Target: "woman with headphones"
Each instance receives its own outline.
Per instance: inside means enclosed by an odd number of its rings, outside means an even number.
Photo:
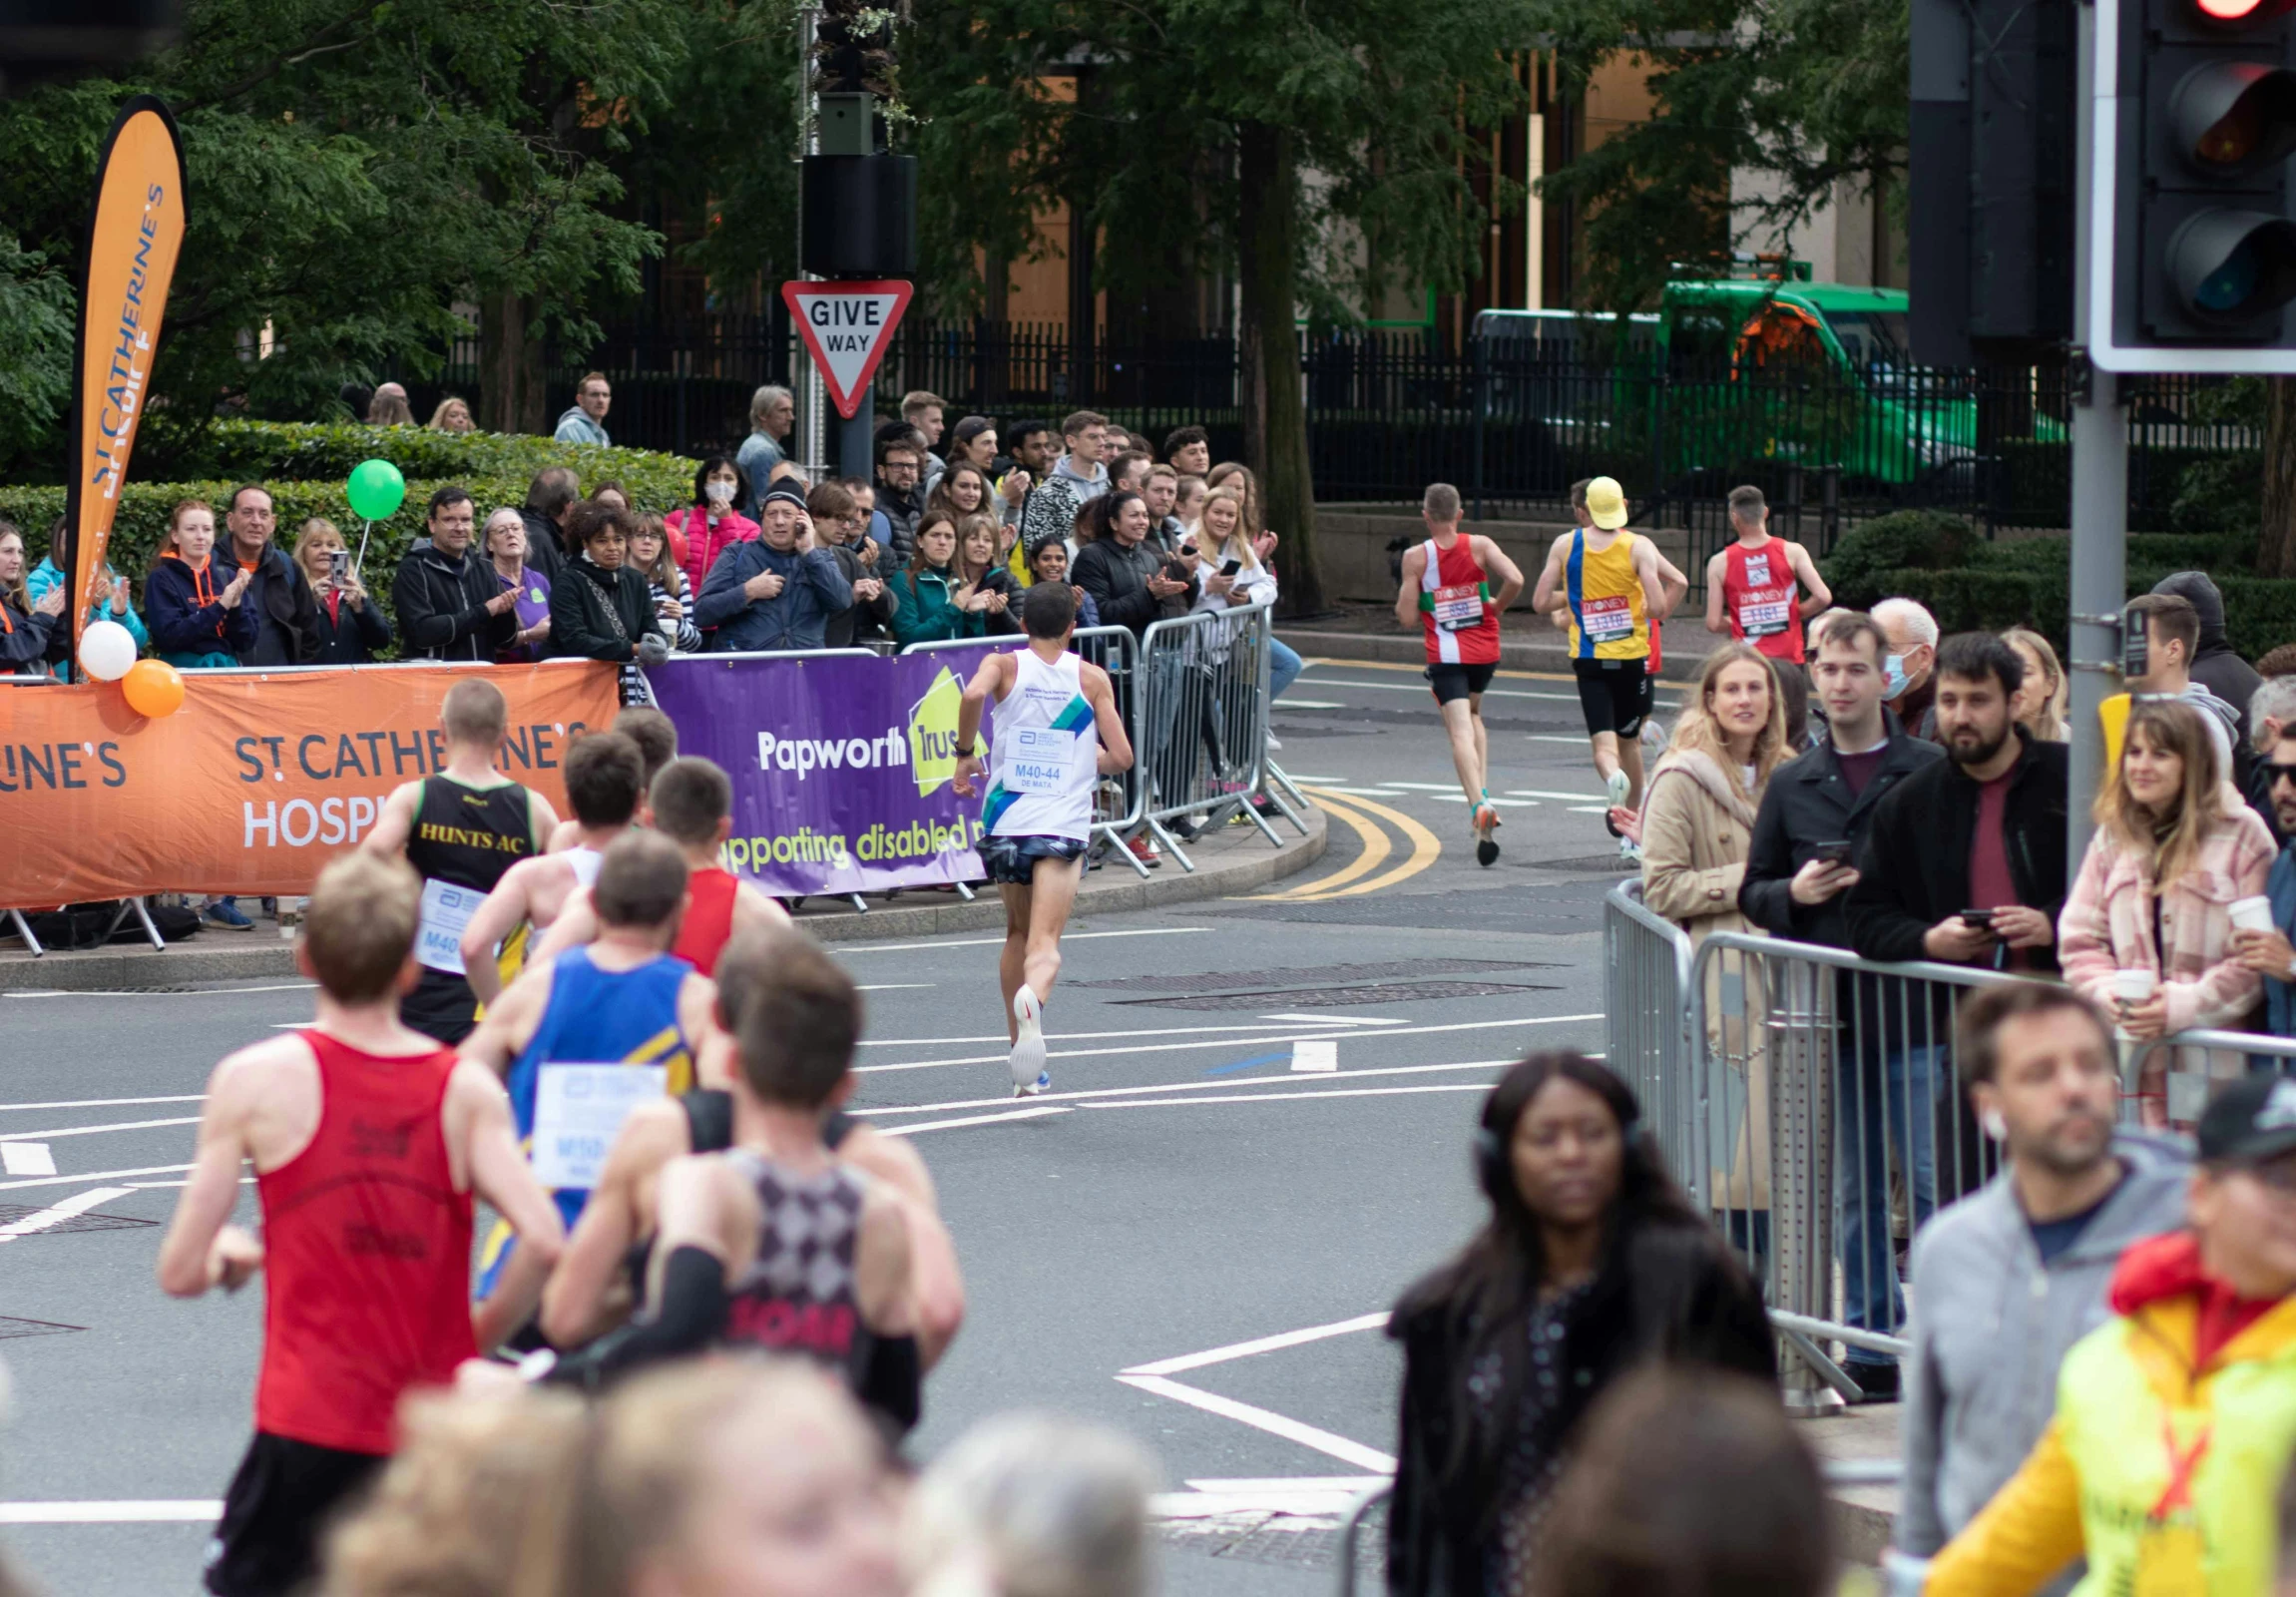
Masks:
[[[1541,1518],[1583,1413],[1620,1375],[1643,1364],[1709,1365],[1776,1380],[1772,1337],[1756,1286],[1666,1173],[1641,1131],[1633,1093],[1607,1068],[1573,1052],[1543,1052],[1512,1067],[1484,1102],[1474,1160],[1493,1215],[1458,1257],[1413,1287],[1397,1306],[1387,1331],[1404,1345],[1401,1434],[1388,1536],[1389,1590],[1396,1597],[1466,1597],[1524,1591]]]

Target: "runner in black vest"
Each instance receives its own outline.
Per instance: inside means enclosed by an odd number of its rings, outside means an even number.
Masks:
[[[477,1000],[465,978],[460,945],[468,920],[513,864],[538,852],[559,821],[547,799],[499,773],[493,762],[507,729],[507,704],[498,687],[477,677],[455,683],[440,710],[449,753],[445,771],[395,790],[361,847],[387,857],[402,855],[424,879],[423,915],[415,953],[424,970],[417,987],[401,1001],[401,1019],[410,1028],[448,1044],[459,1043],[475,1027]]]

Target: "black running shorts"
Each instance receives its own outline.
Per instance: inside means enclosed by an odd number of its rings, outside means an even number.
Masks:
[[[337,1512],[352,1502],[388,1461],[385,1456],[337,1449],[257,1431],[228,1490],[221,1519],[207,1553],[205,1585],[219,1597],[285,1597],[303,1590],[318,1572],[320,1545]]]
[[[1439,705],[1481,694],[1487,689],[1498,668],[1497,663],[1454,664],[1430,663],[1424,672]]]
[[[1647,669],[1646,658],[1622,660],[1575,659],[1573,665],[1587,731],[1590,737],[1607,732],[1631,739],[1639,734],[1644,718],[1654,711],[1655,684]]]
[[[1070,861],[1081,858],[1088,845],[1082,840],[1052,835],[990,835],[981,838],[977,846],[989,881],[1000,884],[1031,885],[1038,860]]]

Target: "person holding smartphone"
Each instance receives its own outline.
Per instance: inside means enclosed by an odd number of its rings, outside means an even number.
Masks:
[[[337,666],[367,664],[392,641],[391,629],[381,607],[373,603],[351,561],[351,556],[338,529],[326,518],[310,517],[301,524],[293,550],[294,562],[308,581],[316,602],[317,664]]]

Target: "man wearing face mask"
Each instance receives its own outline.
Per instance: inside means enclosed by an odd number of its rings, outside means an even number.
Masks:
[[[1888,650],[1884,660],[1885,698],[1889,709],[1909,735],[1936,743],[1938,736],[1933,710],[1936,688],[1933,671],[1940,630],[1934,618],[1920,603],[1904,598],[1887,598],[1876,604],[1870,613],[1887,638]]]
[[[1957,1047],[1959,1068],[1987,1132],[2004,1150],[2006,1167],[1985,1189],[1939,1213],[1913,1247],[1910,1387],[1901,1420],[1904,1478],[1889,1564],[1893,1577],[1911,1577],[1970,1522],[2026,1459],[2055,1409],[2058,1366],[2073,1343],[2108,1318],[2106,1293],[2117,1258],[2131,1244],[2181,1227],[2190,1165],[2173,1142],[2115,1128],[2119,1078],[2110,1022],[2093,1003],[2061,986],[2023,983],[1980,991],[1965,1005]]]

